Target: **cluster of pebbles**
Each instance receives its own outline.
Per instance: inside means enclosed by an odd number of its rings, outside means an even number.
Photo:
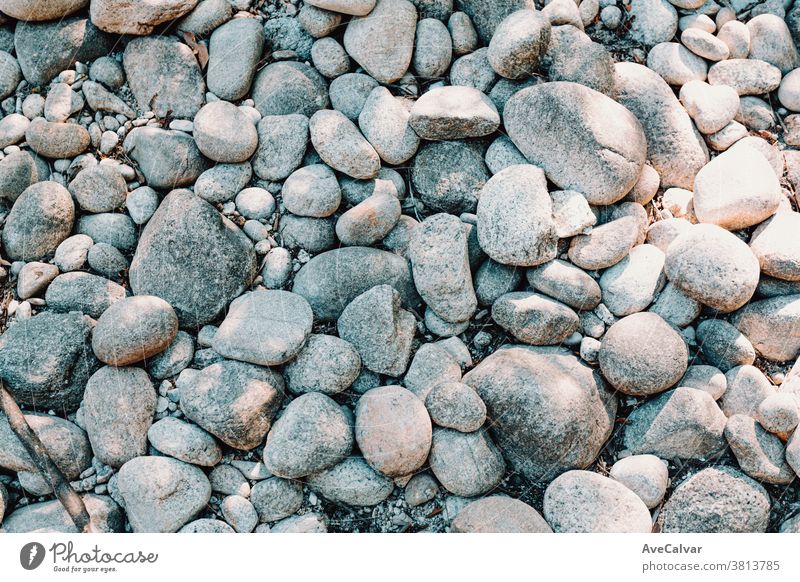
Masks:
[[[800,1],[682,0],[451,0],[62,0],[0,0],[0,219],[2,226],[0,376],[51,457],[82,497],[98,531],[174,532],[452,531],[457,532],[800,532],[797,478],[800,466],[800,217],[796,193],[800,182],[800,101]],[[6,421],[0,414],[0,532],[73,531],[74,526]]]

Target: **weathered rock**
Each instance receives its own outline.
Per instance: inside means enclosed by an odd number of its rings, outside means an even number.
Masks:
[[[377,472],[361,457],[351,457],[332,467],[307,477],[306,481],[309,487],[327,499],[335,503],[342,503],[360,507],[377,505],[386,499],[392,492],[394,488],[394,482],[389,478]]]
[[[518,340],[524,343],[534,345],[554,345],[562,343],[578,329],[579,321],[577,314],[564,304],[536,293],[522,292],[512,292],[499,297],[492,307],[492,317],[498,325],[509,332]]]
[[[486,417],[486,406],[477,394],[471,387],[459,382],[445,382],[438,383],[433,386],[425,399],[425,405],[434,424],[442,427],[454,429],[460,432],[469,433],[476,431],[484,424]]]
[[[798,324],[800,320],[800,295],[786,295],[749,303],[736,313],[732,321],[735,326],[751,341],[757,352],[770,361],[787,361],[796,358],[800,352],[800,328]]]
[[[781,211],[755,229],[750,239],[749,247],[759,261],[762,273],[784,280],[793,281],[800,281],[800,243],[794,235],[800,227],[800,213]]]
[[[603,302],[615,316],[622,317],[645,310],[665,284],[665,277],[663,273],[665,253],[653,245],[645,244],[636,246],[632,249],[628,256],[605,271],[599,281]]]
[[[727,381],[724,374],[716,367],[705,365],[691,365],[684,376],[677,385],[681,386],[699,389],[708,392],[716,401],[723,395],[727,388]]]
[[[634,455],[620,459],[612,466],[608,476],[621,483],[638,495],[649,509],[657,507],[663,500],[669,482],[668,465],[655,455]]]
[[[592,228],[589,234],[576,236],[572,239],[568,252],[569,259],[577,266],[589,270],[596,270],[610,267],[620,262],[629,252],[640,237],[639,222],[634,216],[622,216],[600,226]]]
[[[740,108],[740,98],[734,89],[726,86],[712,86],[702,81],[693,80],[683,85],[680,91],[680,99],[687,111],[694,121],[699,131],[706,134],[714,133],[724,128],[729,122],[733,120]]]
[[[44,532],[63,533],[79,533],[72,519],[58,499],[44,502],[33,503],[15,510],[12,514],[7,516],[0,527],[0,533],[40,533]],[[81,496],[92,524],[98,533],[109,533],[122,532],[124,528],[124,514],[117,504],[109,497],[90,494]]]
[[[350,246],[365,246],[374,244],[383,239],[396,225],[401,215],[401,204],[397,197],[396,191],[391,182],[384,180],[377,180],[374,194],[347,211],[340,216],[336,223],[336,234],[342,244]]]
[[[506,17],[499,25],[489,45],[488,57],[493,69],[499,74],[506,78],[517,79],[530,75],[536,71],[541,57],[547,49],[550,38],[550,23],[546,17],[534,10],[519,10]]]
[[[485,136],[494,132],[500,126],[500,117],[494,105],[487,96],[474,88],[461,86],[445,86],[431,89],[420,97],[411,108],[409,122],[414,131],[423,139],[432,140],[446,140]]]
[[[345,14],[360,16],[367,15],[372,11],[376,4],[375,0],[310,0],[308,4],[323,9]]]
[[[236,101],[245,97],[249,91],[264,49],[265,37],[261,23],[255,18],[237,18],[215,29],[209,41],[209,58],[207,68],[207,77],[208,89],[221,99]]]
[[[222,163],[235,163],[247,161],[256,150],[258,143],[258,134],[252,120],[240,109],[231,103],[221,100],[209,103],[201,107],[194,117],[193,124],[193,135],[198,148],[204,155],[214,161]]]
[[[692,81],[704,81],[707,76],[708,66],[702,57],[697,56],[681,44],[673,42],[662,42],[652,47],[647,56],[647,67],[656,72],[670,85],[681,86]]]
[[[90,14],[93,24],[103,31],[117,34],[150,35],[158,25],[179,18],[192,10],[199,0],[161,0],[157,2],[142,3],[129,0],[93,0],[91,4]]]
[[[77,156],[86,150],[90,144],[90,136],[86,129],[76,123],[67,123],[49,122],[42,118],[37,118],[26,127],[25,138],[31,149],[41,156],[49,158],[69,158]]]
[[[411,115],[408,102],[395,97],[384,87],[376,87],[369,95],[365,101],[358,117],[359,126],[365,137],[375,149],[383,161],[389,164],[400,165],[408,161],[416,152],[419,145],[420,139],[409,123]]]
[[[768,93],[778,88],[781,80],[781,71],[776,67],[762,60],[740,58],[742,59],[731,59],[719,62],[710,67],[708,74],[708,82],[712,85],[728,85],[735,89],[740,96],[747,95],[758,95]]]
[[[273,62],[257,74],[253,83],[251,95],[257,109],[263,117],[280,115],[301,114],[308,117],[327,106],[329,102],[327,84],[324,78],[312,67],[303,63],[291,61]]]
[[[182,132],[165,130],[153,127],[139,127],[133,129],[127,136],[124,142],[124,149],[131,158],[136,161],[149,186],[153,188],[167,190],[190,185],[209,167],[210,163],[200,152],[191,136]]]
[[[773,14],[759,14],[747,22],[750,39],[750,45],[749,58],[765,61],[780,69],[782,74],[786,74],[800,65],[800,58],[789,28],[783,18]]]
[[[312,334],[296,358],[286,365],[284,372],[289,390],[296,394],[302,394],[308,392],[321,392],[325,394],[335,394],[346,390],[356,379],[361,369],[361,359],[357,351],[350,343],[334,336],[319,334]]]
[[[212,467],[218,464],[222,457],[222,451],[213,436],[194,424],[188,423],[173,417],[166,417],[156,422],[148,429],[147,437],[152,446],[160,452],[185,462],[201,466]]]
[[[18,151],[5,156],[0,162],[0,198],[4,198],[12,202],[16,200],[23,191],[36,182],[40,181],[39,172],[36,161],[30,153],[25,151]]]
[[[435,18],[423,18],[417,23],[414,53],[412,59],[412,65],[418,76],[430,78],[435,78],[443,76],[449,67],[452,59],[452,41],[446,25],[441,21]]]
[[[645,45],[650,46],[671,40],[677,32],[678,15],[674,6],[666,0],[632,0],[629,16],[632,20],[629,36]]]
[[[553,26],[550,42],[543,63],[551,81],[570,81],[582,84],[611,97],[615,97],[614,76],[614,59],[606,48],[601,44],[592,41],[590,37],[574,26],[570,25]],[[571,6],[564,2],[563,6]]]
[[[32,4],[23,0],[3,0],[0,4],[0,10],[6,15],[18,20],[27,21],[46,21],[60,19],[73,13],[83,8],[90,3],[88,0],[55,0],[41,4]]]
[[[521,9],[536,9],[533,0],[498,0],[488,3],[481,0],[459,0],[457,6],[471,18],[482,42],[487,45],[494,35],[496,29],[505,18],[514,12]]]
[[[118,169],[111,165],[99,164],[80,171],[69,185],[69,189],[84,211],[95,213],[110,212],[125,205],[127,190],[127,184]]]
[[[756,356],[755,351],[750,341],[732,325],[725,320],[717,319],[708,319],[701,322],[696,329],[697,343],[703,355],[708,362],[725,372],[737,366],[753,364]]]
[[[301,165],[309,137],[308,132],[308,120],[305,116],[298,114],[275,116],[265,116],[258,124],[258,147],[252,162],[253,171],[258,177],[268,180],[282,180],[286,178]]]
[[[433,389],[440,383],[452,383],[460,381],[462,374],[460,364],[442,346],[430,343],[422,345],[416,352],[403,382],[404,386],[424,402]]]
[[[301,508],[303,501],[303,487],[300,481],[285,479],[278,477],[271,477],[260,482],[254,486],[250,495],[250,499],[254,506],[262,523],[270,522],[283,519],[295,513]]]
[[[427,208],[456,214],[475,211],[480,191],[491,175],[484,161],[483,149],[478,143],[461,141],[424,142],[412,163],[411,174],[412,183]]]
[[[433,433],[429,462],[433,473],[445,489],[456,495],[472,497],[484,494],[496,486],[503,478],[505,471],[505,463],[500,452],[485,431],[465,433],[446,428],[436,428]]]
[[[601,302],[601,291],[597,283],[584,271],[566,262],[559,260],[554,260],[538,267],[527,271],[527,279],[532,288],[556,299],[578,310],[593,309]]]
[[[16,200],[6,219],[2,235],[2,242],[9,257],[16,260],[37,260],[54,251],[62,241],[68,237],[73,225],[75,211],[72,199],[68,191],[58,183],[46,181],[37,183],[27,188]]]
[[[740,467],[746,474],[762,482],[780,485],[787,485],[793,481],[796,476],[784,457],[784,445],[778,437],[769,433],[752,417],[740,414],[735,414],[730,417],[725,428],[725,436]]]
[[[375,178],[380,168],[380,157],[373,147],[364,137],[352,122],[340,112],[333,110],[322,110],[313,114],[309,122],[310,135],[313,146],[322,159],[331,167],[354,178],[361,179]]]

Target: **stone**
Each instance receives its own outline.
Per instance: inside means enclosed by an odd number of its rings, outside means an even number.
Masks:
[[[99,214],[87,214],[80,217],[77,223],[76,232],[90,237],[95,241],[96,245],[101,244],[107,245],[121,251],[131,251],[136,245],[138,232],[136,226],[127,214],[111,213],[101,213]]]
[[[795,394],[784,392],[778,392],[767,397],[759,404],[756,415],[756,419],[768,432],[779,435],[787,433],[793,430],[800,422],[800,405]]]
[[[206,76],[209,90],[222,99],[229,101],[237,101],[245,97],[249,91],[256,73],[257,66],[264,51],[265,38],[261,23],[255,18],[238,18],[221,25],[213,31],[209,43],[207,71]]]
[[[488,48],[484,47],[472,53],[460,57],[453,62],[450,71],[450,81],[452,86],[461,86],[473,88],[483,93],[487,93],[495,82],[497,77],[488,60]]]
[[[79,311],[93,318],[99,318],[109,307],[127,296],[125,288],[118,284],[98,276],[83,272],[70,272],[56,277],[48,287],[45,297],[46,302],[49,308],[57,312],[67,313],[73,311]]]
[[[86,129],[75,123],[60,123],[47,121],[42,118],[37,118],[25,129],[25,139],[32,150],[41,156],[54,159],[75,157],[85,151],[90,143],[90,136]],[[17,139],[11,141],[16,144]]]
[[[136,127],[128,134],[124,142],[125,151],[137,163],[149,186],[153,188],[169,190],[183,186],[191,185],[211,164],[200,152],[191,136],[179,131],[170,131],[152,127]]]
[[[762,273],[775,277],[782,280],[795,281],[800,280],[800,246],[793,234],[800,225],[800,214],[793,212],[779,212],[755,229],[750,240],[750,248],[759,261]]]
[[[717,319],[708,319],[701,322],[696,329],[697,343],[705,359],[710,363],[725,372],[737,366],[753,364],[756,356],[753,346],[746,336],[725,320]]]
[[[28,299],[37,295],[46,289],[50,283],[59,273],[58,266],[33,261],[25,264],[17,275],[17,294],[21,300]]]
[[[710,61],[716,62],[726,60],[729,56],[729,49],[726,43],[712,34],[704,30],[697,28],[690,28],[683,31],[680,38],[683,45],[695,54]]]
[[[781,104],[786,108],[792,111],[800,111],[800,73],[795,70],[785,75],[781,81],[778,91],[778,98]]]
[[[783,18],[773,14],[761,14],[748,21],[747,26],[750,37],[750,45],[749,58],[765,61],[780,69],[782,74],[786,74],[800,65],[800,58],[789,28]]]
[[[632,0],[629,16],[633,21],[629,33],[631,38],[647,46],[669,41],[676,35],[678,23],[678,15],[676,10],[667,0]]]
[[[708,82],[712,85],[728,85],[735,89],[739,95],[759,95],[771,92],[779,87],[781,79],[781,70],[767,62],[753,58],[749,59],[731,59],[714,64],[708,71]]]
[[[280,224],[279,231],[284,247],[293,250],[302,249],[311,254],[319,254],[336,246],[336,238],[334,230],[334,218],[322,219],[303,217],[286,214]]]
[[[733,120],[739,110],[740,98],[734,89],[723,85],[711,86],[702,81],[692,80],[683,85],[680,90],[680,100],[693,120],[699,131],[706,134],[714,133],[724,128],[729,122]]]
[[[725,415],[729,417],[735,414],[743,414],[754,417],[762,401],[776,392],[775,388],[759,369],[751,365],[743,365],[730,369],[725,373],[727,388],[720,401],[720,405]]]
[[[281,192],[283,202],[287,210],[299,216],[305,216],[321,218],[329,216],[335,213],[341,202],[341,191],[335,175],[331,168],[323,164],[307,165],[293,172],[285,181]]]
[[[297,16],[298,20],[308,34],[315,38],[321,38],[327,36],[337,28],[341,23],[343,15],[340,13],[327,10],[308,4],[304,3]]]
[[[660,393],[674,385],[683,376],[688,364],[688,350],[684,341],[660,316],[649,312],[640,312],[625,317],[612,325],[603,338],[599,356],[600,367],[607,380],[616,388],[624,393],[636,396],[645,396]]]
[[[708,151],[685,109],[680,104],[669,85],[656,72],[636,63],[616,63],[615,68],[615,79],[619,103],[631,111],[641,123],[647,142],[647,157],[653,167],[661,176],[661,188],[678,187],[692,190],[695,176],[708,161]]]
[[[759,276],[758,261],[745,243],[729,232],[718,226],[711,224],[694,225],[684,233],[676,237],[668,247],[666,253],[665,272],[670,282],[690,297],[712,308],[722,312],[734,311],[747,303],[755,291]]]
[[[86,235],[73,235],[65,240],[57,246],[53,262],[61,272],[75,271],[83,267],[87,259],[89,249],[94,245],[93,241]]]
[[[330,98],[333,109],[337,110],[353,121],[357,121],[364,104],[371,93],[379,85],[377,81],[368,75],[360,73],[346,73],[332,81],[329,88]]]
[[[383,283],[372,288],[353,299],[342,312],[337,321],[337,328],[340,338],[350,343],[358,352],[365,367],[377,373],[398,376],[405,372],[410,355],[415,326],[415,320],[411,313],[400,308],[400,294],[392,287]]]
[[[91,3],[90,14],[93,24],[103,31],[116,34],[149,35],[160,24],[177,19],[191,11],[196,5],[198,0],[162,0],[158,2],[141,5],[140,3],[129,0],[95,0]]]
[[[496,174],[512,165],[525,164],[528,162],[525,158],[514,145],[505,135],[500,135],[487,149],[485,157],[486,164],[492,174]]]
[[[169,346],[163,351],[150,359],[147,363],[147,367],[148,371],[153,378],[160,380],[176,376],[192,362],[195,353],[194,338],[190,335],[183,331],[179,331]]]
[[[115,366],[123,366],[139,362],[157,354],[167,348],[178,333],[178,318],[169,303],[157,297],[141,295],[122,299],[113,303],[99,318],[93,334],[92,347],[99,360]]]
[[[578,235],[572,239],[568,252],[569,259],[580,268],[591,270],[607,268],[617,264],[627,256],[639,238],[639,227],[637,219],[632,216],[624,216],[593,228],[588,234]]]
[[[413,4],[405,0],[377,0],[373,9],[364,16],[356,16],[348,24],[344,34],[344,46],[348,54],[375,79],[380,83],[389,84],[399,80],[407,71],[411,62],[415,38],[417,19],[417,12]]]
[[[277,477],[270,477],[255,484],[250,495],[250,499],[258,514],[260,523],[271,522],[286,518],[299,510],[303,502],[303,488],[301,482]]]
[[[233,528],[223,521],[216,519],[207,519],[206,518],[193,520],[181,528],[177,533],[187,533],[191,534],[198,533],[203,534],[232,533],[236,533]]]
[[[45,5],[33,5],[23,0],[4,0],[0,5],[0,9],[6,15],[17,20],[28,21],[47,21],[62,18],[71,14],[85,7],[89,3],[88,0],[58,0],[49,2]]]
[[[421,96],[411,108],[409,122],[414,131],[423,139],[432,140],[446,140],[479,137],[493,133],[500,126],[500,117],[494,105],[486,95],[471,87],[457,86],[446,86],[432,89]]]
[[[40,533],[44,532],[63,533],[79,533],[72,519],[58,500],[54,500],[29,504],[16,510],[5,518],[0,528],[0,533]],[[124,514],[120,508],[110,497],[91,494],[84,494],[82,498],[93,526],[98,533],[115,533],[124,531]]]
[[[483,251],[499,263],[516,266],[534,266],[555,259],[557,238],[552,217],[552,205],[543,171],[533,165],[513,165],[497,173],[486,183],[481,191],[477,208],[478,239]]]
[[[133,367],[118,368],[106,366],[96,372],[87,382],[83,403],[84,424],[95,456],[102,462],[116,468],[120,467],[133,458],[145,455],[147,451],[147,435],[155,414],[157,396],[150,379],[144,369]]]
[[[766,531],[769,519],[770,501],[768,493],[760,484],[733,467],[725,466],[716,466],[703,469],[682,480],[664,506],[660,515],[661,530],[666,533],[758,533]]]
[[[308,117],[327,106],[329,102],[326,80],[314,68],[304,63],[289,61],[282,61],[269,64],[257,73],[252,85],[251,97],[255,103],[255,108],[261,113],[262,117],[295,114],[301,114]]]
[[[654,455],[634,455],[620,459],[612,466],[608,476],[623,484],[636,494],[644,502],[648,509],[652,509],[660,505],[664,497],[669,481],[667,464]]]
[[[734,317],[732,322],[751,342],[757,352],[768,360],[778,362],[793,360],[800,354],[800,334],[798,334],[798,318],[800,318],[800,295],[786,295],[752,302],[742,308]]]
[[[411,474],[425,463],[431,446],[432,436],[431,420],[422,401],[411,392],[399,386],[385,386],[369,390],[359,398],[355,410],[355,439],[365,459],[373,469],[389,477],[400,477]]]
[[[376,87],[369,95],[365,101],[358,117],[359,126],[363,134],[384,162],[395,165],[403,164],[413,157],[418,148],[420,139],[409,123],[411,115],[408,102],[394,96],[384,87]]]
[[[560,188],[580,191],[591,204],[610,204],[622,198],[635,184],[644,163],[644,153],[647,147],[641,125],[629,111],[602,94],[579,84],[568,82],[553,82],[520,90],[508,101],[504,110],[504,121],[509,137],[531,163],[542,168],[550,179]],[[616,152],[613,158],[606,156],[608,150]]]
[[[494,488],[503,478],[505,471],[505,463],[499,449],[493,443],[487,432],[481,431],[466,433],[446,428],[435,428],[433,432],[429,461],[433,473],[445,489],[454,494],[466,497],[472,497],[484,494]]]
[[[380,167],[380,159],[378,154],[353,123],[340,112],[333,110],[322,110],[315,113],[309,121],[309,128],[312,144],[322,160],[334,169],[358,179],[370,179],[376,176]]]
[[[585,467],[593,462],[611,432],[617,404],[615,396],[607,389],[602,379],[566,349],[550,347],[505,346],[486,358],[463,378],[463,382],[475,389],[486,405],[488,418],[491,422],[491,434],[506,459],[514,469],[532,481],[542,482],[566,470]]]
[[[123,279],[123,272],[127,270],[129,266],[128,261],[119,249],[105,242],[99,242],[91,247],[87,255],[87,262],[92,269],[107,278],[119,280]]]
[[[540,514],[531,506],[517,499],[499,495],[494,495],[473,501],[458,513],[451,525],[451,533],[552,533],[552,529]]]
[[[69,185],[70,191],[84,211],[95,213],[110,212],[125,205],[127,193],[127,184],[118,169],[113,166],[104,164],[100,164],[81,170]]]
[[[283,400],[284,384],[283,378],[272,370],[236,361],[221,360],[184,379],[187,369],[178,379],[177,385],[180,392],[180,406],[185,416],[229,446],[247,451],[262,443]]]
[[[707,76],[708,66],[703,58],[694,54],[681,44],[673,42],[662,42],[652,47],[647,55],[647,67],[658,73],[668,84],[675,86],[682,86],[691,81],[704,81]]]
[[[250,484],[240,470],[231,465],[219,464],[210,471],[209,478],[212,487],[212,491],[226,495],[239,495],[246,498],[250,496],[251,492]]]
[[[204,155],[214,161],[224,163],[235,163],[247,161],[256,150],[258,143],[258,136],[255,126],[245,113],[231,103],[222,100],[209,103],[201,107],[194,117],[194,128],[193,135],[198,148]]]
[[[511,14],[501,21],[489,45],[488,57],[493,69],[501,76],[512,79],[517,79],[528,76],[535,72],[539,64],[540,58],[547,49],[550,38],[550,22],[542,13],[535,10],[519,10]]]
[[[252,169],[248,162],[242,163],[219,163],[205,171],[198,177],[194,185],[194,194],[212,204],[221,204],[229,201],[250,182],[252,175]]]
[[[301,165],[303,156],[306,150],[309,137],[308,128],[308,120],[304,115],[298,114],[264,116],[258,123],[258,146],[252,161],[253,171],[257,176],[263,179],[276,181],[285,179]]]
[[[275,475],[290,479],[304,477],[336,465],[350,455],[353,445],[353,431],[351,422],[339,405],[327,396],[319,393],[309,393],[298,397],[289,404],[269,432],[264,450],[264,464]]]
[[[18,151],[5,156],[0,162],[0,198],[3,198],[13,203],[26,188],[39,181],[39,170],[35,158],[29,152],[23,151]]]
[[[112,51],[117,40],[113,35],[106,34],[93,25],[89,19],[75,15],[46,22],[20,22],[14,33],[14,46],[18,62],[24,77],[31,85],[40,87],[44,86],[63,71],[71,68],[76,61],[89,62]],[[30,7],[29,3],[23,2],[26,12]],[[56,6],[48,1],[47,6]]]
[[[495,262],[491,259],[486,259],[474,275],[474,286],[479,305],[490,306],[502,295],[515,291],[523,279],[523,274],[520,269]]]
[[[578,27],[570,25],[553,26],[550,42],[543,60],[543,66],[551,81],[567,81],[576,82],[614,98],[615,94],[614,79],[614,59],[603,45],[595,42]],[[567,2],[559,1],[562,6],[570,6]]]
[[[127,105],[124,101],[104,88],[101,84],[91,81],[84,81],[82,87],[82,91],[87,103],[92,110],[97,111],[104,111],[123,115],[131,120],[136,117],[136,112]]]
[[[659,315],[668,323],[673,326],[681,328],[690,325],[700,314],[703,306],[695,300],[689,297],[671,283],[667,283],[652,305],[648,310]]]
[[[26,134],[31,122],[23,115],[15,113],[11,113],[0,120],[0,145],[4,148],[14,145],[27,139]],[[47,145],[46,140],[48,134],[55,134],[69,140],[72,136],[68,135],[64,132],[57,131],[61,124],[51,125],[40,118],[37,118],[37,129],[30,135],[34,139],[33,146],[37,146],[35,152],[39,153],[38,150],[55,152],[60,146]],[[71,149],[71,145],[66,146]]]
[[[577,314],[568,307],[558,302],[536,293],[522,292],[512,292],[504,295],[497,299],[492,308],[492,316],[496,323],[513,335],[518,340],[529,345],[553,345],[562,343],[578,329],[579,321]]]
[[[404,379],[404,386],[418,397],[424,403],[431,391],[439,384],[446,383],[459,382],[462,376],[461,367],[457,361],[443,347],[433,344],[423,344],[416,352]]]
[[[347,305],[359,295],[378,285],[390,285],[399,293],[402,304],[408,307],[416,307],[419,303],[419,298],[414,287],[410,266],[404,258],[389,252],[367,247],[347,247],[333,250],[316,256],[303,266],[295,276],[293,288],[293,292],[305,297],[311,306],[316,319],[330,321],[338,319]]]
[[[590,471],[579,471],[573,470],[562,474],[549,484],[544,495],[544,517],[556,533],[650,533],[652,529],[650,513],[646,505],[635,493],[619,482]]]
[[[117,481],[119,492],[125,502],[125,510],[133,531],[139,533],[174,533],[197,516],[207,504],[211,495],[211,485],[202,470],[195,466],[167,457],[148,457],[135,457],[120,468]]]
[[[446,25],[441,21],[435,18],[423,18],[417,23],[414,53],[412,57],[412,65],[418,76],[430,78],[442,77],[450,66],[452,58],[452,41]]]
[[[434,424],[446,428],[450,428],[465,433],[470,433],[480,429],[486,418],[486,408],[484,403],[471,387],[459,382],[441,382],[434,385],[425,399],[425,405]]]
[[[209,204],[187,190],[176,190],[167,195],[141,234],[129,273],[132,291],[137,294],[152,294],[167,300],[174,308],[182,325],[198,327],[216,318],[232,299],[240,295],[256,275],[255,253],[249,239],[230,221],[221,215]]]
[[[734,19],[720,26],[716,37],[723,42],[727,47],[729,51],[729,58],[734,59],[744,59],[748,57],[750,50],[750,30],[744,23]]]
[[[128,43],[124,53],[123,64],[129,85],[141,111],[152,110],[157,116],[162,118],[168,115],[178,118],[192,119],[204,104],[205,85],[199,65],[192,51],[187,45],[163,36],[137,38]]]
[[[307,477],[306,481],[311,489],[330,501],[339,504],[343,504],[361,507],[377,505],[387,499],[394,489],[394,484],[393,480],[377,472],[362,457],[351,457],[330,468]]]
[[[727,388],[727,381],[723,372],[714,366],[702,365],[690,365],[683,378],[679,381],[678,385],[687,387],[694,388],[708,392],[715,400],[719,400]]]
[[[635,454],[649,454],[668,459],[678,458],[703,460],[713,456],[725,448],[723,433],[726,422],[725,416],[710,394],[703,390],[680,386],[646,402],[634,410],[629,416],[625,427],[624,438],[624,446]]]
[[[488,44],[494,35],[496,29],[505,18],[514,12],[521,9],[535,9],[534,1],[530,0],[500,0],[489,3],[478,0],[459,0],[458,7],[469,16],[473,23],[483,44]]]
[[[367,15],[372,11],[376,4],[375,0],[310,0],[309,4],[318,8],[344,14],[359,16]]]
[[[784,458],[784,445],[780,439],[766,431],[752,417],[740,414],[736,414],[729,417],[725,430],[725,436],[742,470],[750,476],[762,482],[780,485],[787,485],[793,481],[796,475]]]
[[[435,479],[430,475],[426,473],[417,473],[409,480],[404,489],[404,498],[409,507],[417,507],[426,503],[434,499],[439,492],[439,488]]]
[[[91,319],[79,313],[62,314],[45,312],[11,326],[0,337],[0,378],[21,407],[73,411],[79,406],[87,380],[101,365],[94,355],[90,345],[93,323]]]
[[[527,271],[527,279],[532,288],[578,310],[593,309],[601,302],[601,291],[597,283],[584,271],[566,262],[559,260],[554,260],[538,267]]]
[[[411,181],[421,200],[430,209],[456,214],[475,211],[480,191],[491,175],[484,161],[484,150],[478,143],[461,141],[424,142],[413,160],[411,168]]]
[[[312,334],[298,356],[284,367],[284,374],[289,390],[296,394],[302,394],[308,392],[319,392],[330,395],[342,392],[351,386],[361,370],[361,359],[357,351],[350,343],[334,336],[319,334]]]
[[[152,446],[161,452],[182,461],[201,466],[212,467],[218,464],[222,457],[222,451],[214,437],[197,426],[172,417],[166,417],[152,424],[148,430],[147,437]]]
[[[396,225],[401,215],[401,204],[397,197],[395,189],[391,182],[380,180],[376,183],[375,193],[341,215],[336,223],[336,235],[343,244],[349,246],[366,246],[374,244],[384,238]]]
[[[271,533],[279,533],[283,534],[290,533],[327,533],[327,520],[325,516],[317,513],[309,513],[304,515],[289,517],[273,525],[271,529]]]
[[[258,524],[259,518],[252,503],[242,496],[235,495],[231,495],[222,500],[220,507],[222,514],[225,519],[233,528],[238,533],[251,533]]]
[[[653,301],[666,282],[663,271],[665,255],[658,247],[647,244],[635,246],[627,256],[604,272],[599,281],[599,285],[602,292],[602,301],[615,316],[622,317],[645,310]]]
[[[267,219],[271,217],[275,210],[276,204],[274,197],[265,189],[257,187],[250,187],[240,191],[236,196],[235,201],[237,211],[243,216],[248,219]]]

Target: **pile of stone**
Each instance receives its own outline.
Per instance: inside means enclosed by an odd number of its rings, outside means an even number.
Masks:
[[[0,342],[0,377],[101,531],[184,532],[454,531],[461,532],[722,532],[800,531],[800,522],[775,495],[800,475],[800,212],[800,53],[800,2],[685,0],[397,0],[151,0],[144,4],[120,0],[0,0],[0,280],[4,288]],[[0,532],[75,530],[44,479],[0,413]]]

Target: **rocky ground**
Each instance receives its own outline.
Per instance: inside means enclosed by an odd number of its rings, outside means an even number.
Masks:
[[[800,181],[800,2],[692,0],[438,0],[48,0],[0,0],[0,190],[1,252],[0,376],[57,466],[83,498],[96,530],[147,532],[445,532],[727,532],[800,531],[800,430],[800,217],[796,192]],[[75,526],[0,413],[0,531],[73,531]]]

